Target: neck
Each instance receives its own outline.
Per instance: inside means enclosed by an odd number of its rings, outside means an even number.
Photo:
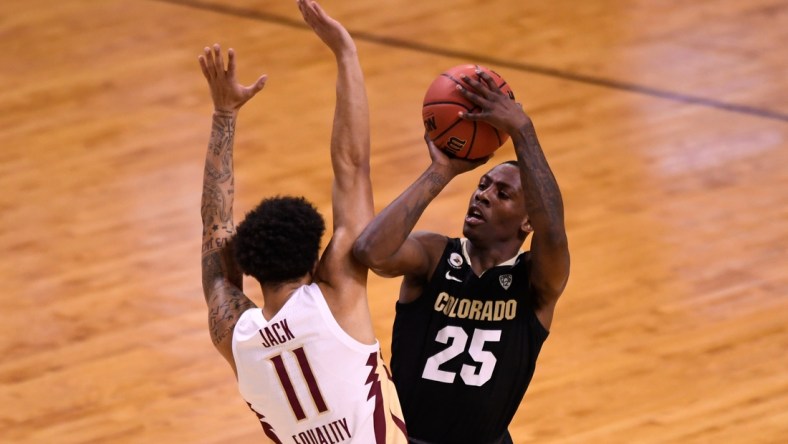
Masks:
[[[514,242],[506,242],[498,244],[487,245],[469,240],[467,243],[467,252],[473,269],[479,275],[485,271],[514,257],[519,253],[522,244]]]
[[[309,273],[296,280],[280,283],[262,283],[261,286],[264,301],[263,312],[264,317],[270,320],[283,306],[289,299],[294,291],[302,286],[311,283],[311,275]]]

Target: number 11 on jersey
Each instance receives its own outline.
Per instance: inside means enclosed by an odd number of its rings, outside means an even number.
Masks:
[[[291,351],[296,357],[296,358],[308,388],[313,401],[319,413],[327,412],[328,408],[319,389],[317,382],[302,346]],[[298,421],[305,419],[306,415],[297,396],[292,382],[286,368],[281,354],[270,359],[274,365],[278,377],[293,412]]]

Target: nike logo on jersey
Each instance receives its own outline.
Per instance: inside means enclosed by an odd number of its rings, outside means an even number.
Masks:
[[[445,278],[448,280],[452,280],[458,282],[462,282],[462,280],[451,275],[449,271],[447,271],[445,275]]]

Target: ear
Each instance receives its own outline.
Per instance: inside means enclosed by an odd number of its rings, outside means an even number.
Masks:
[[[530,222],[530,220],[528,216],[526,216],[523,220],[520,228],[524,233],[528,234],[533,232],[533,228]]]

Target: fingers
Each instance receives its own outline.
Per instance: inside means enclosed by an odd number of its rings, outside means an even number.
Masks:
[[[307,16],[308,14],[306,10],[306,6],[304,0],[297,0],[297,4],[298,8],[301,13],[303,18],[307,21]]]
[[[465,82],[475,91],[480,95],[486,98],[490,98],[493,94],[500,93],[500,89],[490,75],[481,70],[476,70],[477,77],[484,82],[481,82],[464,74],[461,74],[461,79]]]
[[[203,55],[199,56],[198,59],[204,76],[209,80],[218,76],[224,73],[224,66],[220,46],[217,42],[212,48],[206,46],[203,51]],[[234,71],[234,56],[232,48],[230,51],[231,67]]]
[[[485,71],[477,69],[476,74],[486,83],[490,90],[495,91],[500,91],[500,89],[491,76]]]
[[[327,17],[327,15],[320,5],[315,1],[311,1],[310,4],[312,10],[315,15],[323,21],[325,21]]]
[[[206,55],[201,55],[198,57],[198,61],[200,65],[202,73],[206,79],[210,80],[210,76],[207,58]],[[209,53],[209,48],[205,46],[204,51],[206,54]]]
[[[223,59],[220,45],[216,42],[213,46],[214,66],[214,73],[218,76],[224,72],[224,63]]]
[[[314,24],[316,20],[319,15],[316,9],[316,4],[313,2],[305,0],[297,0],[298,6],[301,13],[305,21],[309,25],[314,28]]]
[[[228,63],[227,74],[230,79],[234,79],[235,77],[235,53],[233,48],[229,48],[228,53]]]
[[[461,85],[456,85],[457,90],[460,94],[471,102],[484,108],[488,102],[487,98],[480,95],[466,88]],[[467,76],[463,75],[463,79],[467,82],[471,79]],[[460,117],[464,117],[467,113],[460,111]],[[473,84],[470,85],[473,86]]]
[[[299,6],[305,22],[320,35],[324,34],[331,28],[335,27],[332,20],[317,2],[309,0],[298,0]]]
[[[258,92],[263,89],[267,81],[268,76],[264,74],[250,87],[254,95]]]

